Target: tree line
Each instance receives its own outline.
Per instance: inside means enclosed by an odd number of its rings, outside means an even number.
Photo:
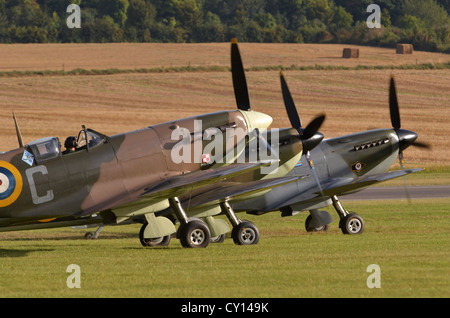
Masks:
[[[242,42],[329,43],[342,43],[393,47],[398,42],[414,44],[415,49],[450,53],[450,0],[252,0],[0,0],[0,42],[4,43],[131,42],[224,42],[236,37]],[[76,4],[80,7],[81,28],[68,28],[67,21],[71,13],[66,11],[69,4]],[[379,28],[369,28],[367,24],[371,12],[367,12],[367,7],[375,2],[380,8],[380,20],[381,24]]]

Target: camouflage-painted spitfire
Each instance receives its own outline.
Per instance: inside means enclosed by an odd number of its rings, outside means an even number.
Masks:
[[[244,71],[236,40],[232,40],[231,49],[232,78],[238,110],[225,111],[200,115],[147,127],[142,129],[112,136],[107,136],[85,127],[77,134],[75,151],[64,153],[57,137],[42,138],[24,145],[17,122],[14,116],[20,148],[0,154],[0,231],[6,231],[92,224],[122,224],[128,221],[138,221],[144,223],[139,234],[142,245],[164,245],[175,231],[183,247],[205,247],[209,244],[211,236],[219,236],[230,230],[223,220],[214,220],[212,216],[223,212],[231,219],[236,230],[236,237],[243,237],[246,228],[236,216],[227,202],[233,195],[263,191],[299,179],[299,177],[279,179],[293,168],[301,156],[303,142],[295,129],[283,129],[275,141],[271,134],[267,139],[262,138],[261,131],[267,129],[273,120],[270,116],[251,110]],[[179,196],[187,196],[197,189],[210,185],[218,189],[225,184],[224,180],[242,185],[222,192],[220,209],[203,209],[201,215],[206,222],[187,213],[180,203]],[[243,156],[248,159],[251,155],[248,145],[255,139],[258,145],[276,142],[280,149],[275,159],[261,160],[261,155],[254,161],[237,161],[238,157]],[[268,168],[276,162],[279,173],[267,174],[261,173],[261,168]],[[173,218],[154,215],[170,207]],[[310,128],[313,136],[320,125]],[[226,133],[238,130],[242,133],[234,135]],[[211,147],[212,143],[221,145],[221,149]],[[177,220],[180,224],[177,232],[174,225]],[[322,122],[324,117],[320,115],[318,122]]]
[[[236,212],[245,212],[258,215],[270,212],[280,211],[282,216],[292,216],[304,211],[309,211],[310,215],[306,218],[305,227],[307,231],[324,231],[333,220],[328,212],[318,210],[332,204],[340,218],[339,226],[344,234],[362,234],[365,226],[362,217],[355,213],[347,211],[340,202],[338,196],[355,192],[374,184],[423,170],[424,169],[403,169],[403,151],[410,146],[429,148],[427,144],[416,142],[418,134],[401,128],[399,110],[394,79],[390,80],[389,105],[392,128],[371,130],[328,139],[316,131],[321,123],[319,118],[310,123],[307,128],[303,128],[294,103],[283,74],[280,72],[280,78],[284,103],[292,126],[302,140],[303,152],[300,159],[284,178],[286,183],[270,189],[265,193],[258,193],[256,198],[246,193],[241,196],[235,196],[229,202],[229,208]],[[190,213],[201,215],[202,210],[220,203],[220,192],[212,188],[209,192],[204,189],[192,192],[189,197],[181,196],[183,206],[189,207]],[[254,225],[250,223],[240,237],[232,236],[237,244],[257,244],[258,233]],[[396,160],[399,155],[402,170],[386,172]],[[169,207],[164,213],[174,213]],[[295,177],[299,178],[291,182],[287,182]],[[215,199],[212,193],[218,194]]]
[[[310,151],[304,149],[303,155],[292,171],[287,174],[285,178],[298,176],[311,175],[315,177],[279,186],[255,200],[251,199],[235,203],[232,207],[237,212],[243,211],[254,214],[262,214],[272,211],[281,211],[281,216],[291,216],[303,211],[309,211],[310,215],[306,218],[305,227],[307,231],[324,231],[332,221],[331,215],[327,212],[318,210],[332,204],[339,216],[339,226],[344,234],[362,234],[365,226],[362,217],[355,213],[347,211],[338,199],[339,196],[359,191],[371,185],[424,170],[422,169],[405,169],[403,163],[403,151],[410,146],[429,148],[428,144],[415,141],[418,136],[415,132],[401,128],[399,108],[394,80],[391,76],[389,91],[389,106],[392,128],[371,130],[323,140],[319,145]],[[293,101],[282,74],[281,76],[282,91],[291,123],[295,127],[300,128],[301,124]],[[399,156],[401,170],[386,172]],[[409,196],[405,178],[405,193]]]

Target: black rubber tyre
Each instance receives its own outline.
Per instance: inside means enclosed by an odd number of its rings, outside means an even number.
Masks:
[[[234,243],[238,245],[254,245],[258,243],[259,242],[260,234],[258,229],[252,222],[243,220],[240,224],[236,225],[238,226],[233,227],[232,234],[231,233]]]
[[[329,226],[328,224],[323,226],[317,227],[312,227],[311,228],[310,223],[312,219],[312,216],[310,215],[306,218],[305,223],[305,228],[307,232],[324,232],[328,230]]]
[[[210,242],[213,243],[223,243],[226,237],[226,234],[223,234],[215,237],[211,237],[211,238]]]
[[[204,248],[208,246],[211,238],[211,235],[209,229],[205,223],[201,221],[193,220],[184,225],[181,225],[178,231],[178,235],[182,246],[188,248]]]
[[[364,230],[365,226],[364,219],[363,221],[362,217],[355,213],[350,213],[345,217],[340,220],[340,227],[343,233],[352,235],[357,234],[362,234]]]
[[[163,237],[157,238],[144,238],[143,236],[147,223],[146,223],[142,225],[142,226],[139,233],[139,239],[142,246],[147,247],[164,246],[168,246],[172,237],[169,235]]]

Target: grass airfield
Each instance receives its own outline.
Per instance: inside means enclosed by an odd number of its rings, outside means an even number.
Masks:
[[[236,246],[229,237],[221,244],[211,244],[205,249],[184,249],[175,238],[166,248],[142,248],[138,240],[139,225],[105,227],[98,240],[86,240],[82,237],[87,230],[57,229],[1,233],[0,258],[0,297],[59,297],[208,298],[252,298],[355,297],[426,297],[448,298],[450,294],[450,220],[449,213],[450,199],[435,200],[415,200],[409,205],[406,200],[390,201],[351,201],[345,203],[346,208],[363,216],[366,224],[365,233],[357,236],[343,235],[338,227],[338,217],[333,208],[327,209],[335,219],[327,233],[306,233],[303,226],[308,212],[289,218],[281,218],[277,212],[261,216],[239,215],[258,224],[262,236],[259,244],[254,246]],[[69,264],[80,265],[81,288],[68,289],[66,281],[70,274],[66,270]],[[366,270],[370,264],[379,264],[381,288],[367,288],[367,278],[373,273]]]

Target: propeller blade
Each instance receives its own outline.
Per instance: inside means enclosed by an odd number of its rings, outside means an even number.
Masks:
[[[325,115],[323,114],[317,117],[309,123],[305,129],[301,129],[301,122],[294,102],[286,82],[284,76],[280,70],[280,79],[282,91],[283,98],[286,110],[292,127],[296,129],[299,133],[301,139],[303,143],[303,150],[305,154],[307,160],[316,183],[319,189],[321,196],[324,196],[321,184],[315,168],[313,161],[311,157],[310,150],[319,144],[323,138],[323,134],[317,133],[322,124],[325,119]]]
[[[404,165],[403,152],[407,147],[412,146],[416,146],[421,148],[425,148],[429,149],[431,146],[425,143],[416,142],[417,133],[404,129],[400,129],[401,125],[399,108],[394,78],[391,74],[390,84],[389,99],[389,104],[391,120],[392,125],[399,139],[399,160],[402,172],[405,170]],[[411,203],[411,196],[409,191],[407,182],[406,175],[403,176],[405,192],[408,202]]]
[[[283,98],[286,110],[292,127],[296,129],[300,134],[300,128],[302,127],[300,119],[294,102],[288,87],[285,79],[281,71],[280,72],[280,79],[282,91]]]
[[[280,79],[282,91],[283,98],[286,110],[292,127],[299,131],[302,140],[308,139],[312,137],[316,134],[326,118],[324,114],[317,117],[311,122],[307,126],[302,132],[301,127],[302,129],[301,121],[291,94],[285,79],[281,71],[280,72]]]
[[[235,95],[236,102],[238,109],[246,111],[250,109],[250,103],[247,85],[245,74],[236,38],[231,39],[231,66],[232,78]]]
[[[324,121],[326,116],[324,115],[326,114],[322,114],[311,121],[304,130],[302,135],[302,139],[308,139],[312,137],[317,133]]]
[[[395,82],[393,76],[391,76],[390,85],[389,102],[390,112],[391,122],[394,129],[396,130],[400,129],[401,125],[400,119],[399,108],[396,91]]]
[[[407,200],[410,205],[411,201],[411,196],[409,191],[407,182],[406,175],[403,176],[405,192],[407,199]],[[404,164],[403,153],[401,150],[399,153],[399,159],[402,171],[404,171]]]

